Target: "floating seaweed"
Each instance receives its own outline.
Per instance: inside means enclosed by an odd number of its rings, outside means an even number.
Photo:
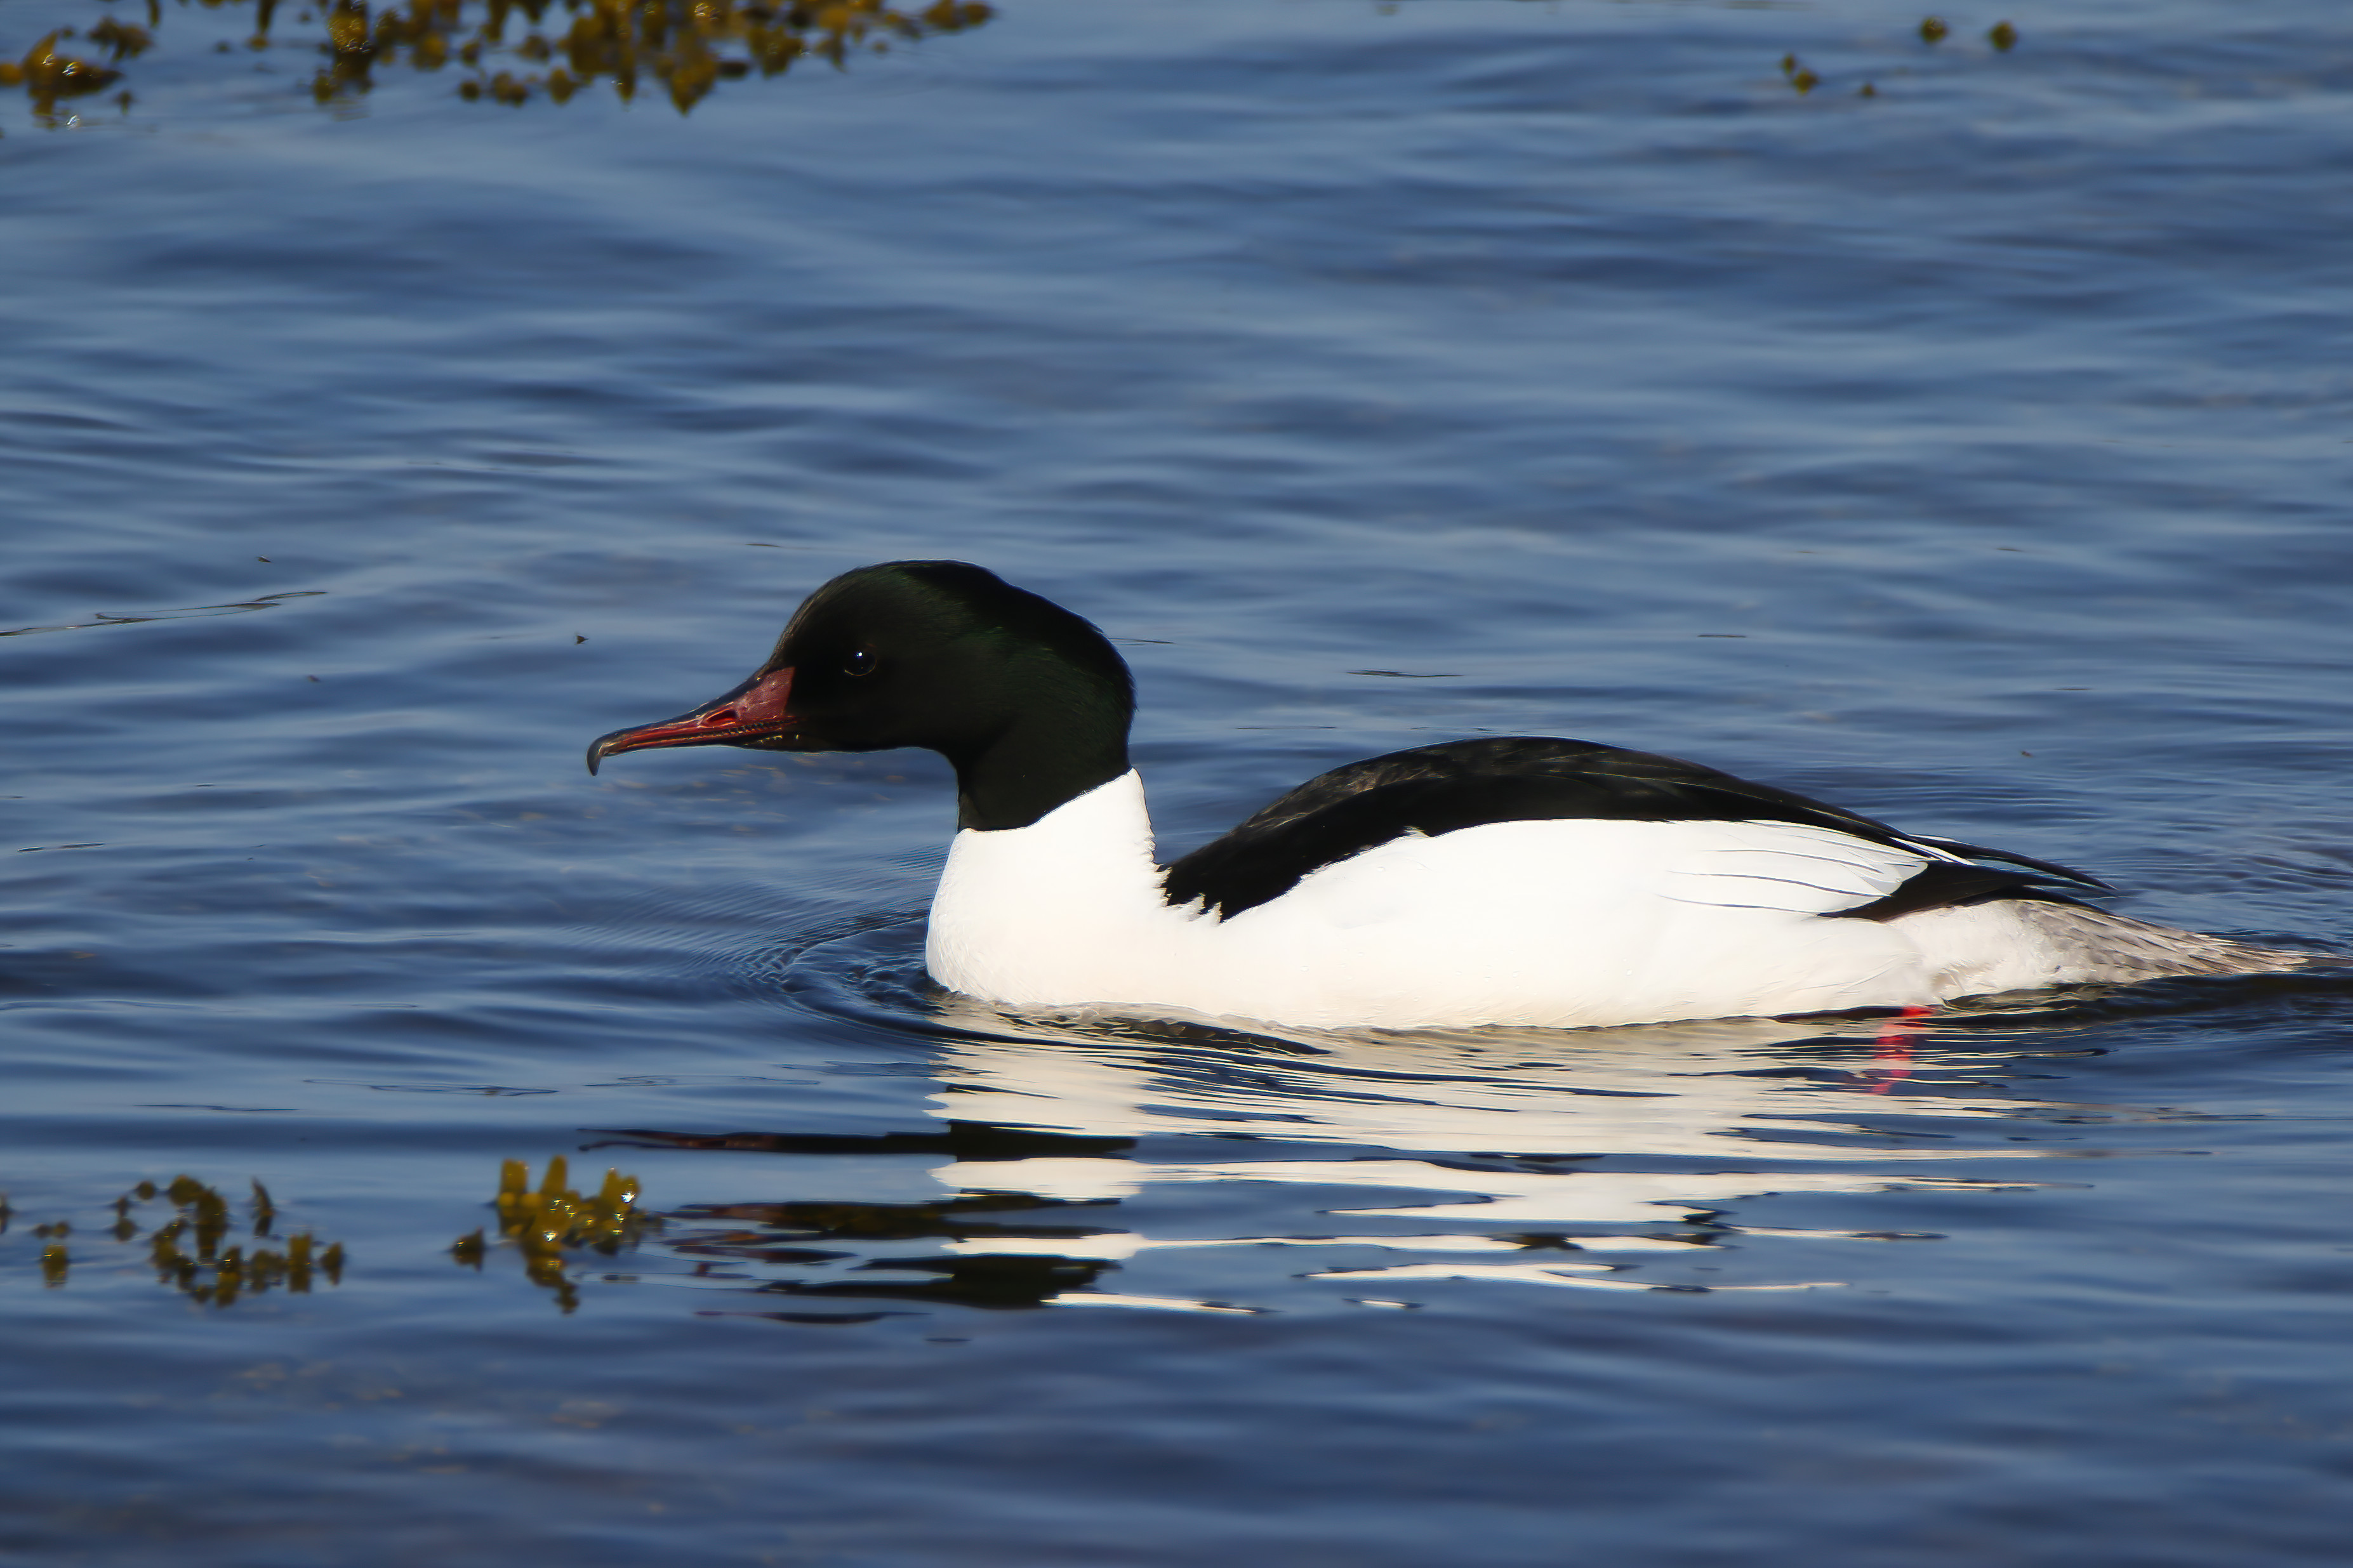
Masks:
[[[319,28],[310,41],[326,61],[307,86],[321,105],[348,100],[373,89],[375,71],[399,64],[431,73],[454,64],[468,71],[455,90],[466,101],[519,106],[540,97],[560,104],[603,79],[625,103],[651,80],[683,114],[723,79],[782,75],[798,61],[814,58],[843,69],[853,56],[886,54],[895,45],[978,27],[996,15],[986,0],[937,0],[923,8],[901,10],[883,0],[406,0],[373,10],[367,0],[322,0],[298,18]],[[97,91],[120,79],[118,67],[152,48],[164,10],[160,0],[147,0],[145,26],[104,19],[80,37],[111,51],[111,66],[62,52],[59,40],[78,36],[71,28],[53,32],[15,63],[0,63],[0,87],[24,87],[43,116],[53,115],[60,100]],[[255,26],[248,47],[261,50],[277,44],[278,0],[255,0]],[[521,69],[492,69],[501,58],[512,60]]]
[[[37,110],[44,115],[54,114],[58,100],[99,91],[120,78],[121,72],[59,51],[59,39],[74,36],[73,28],[52,31],[16,62],[0,61],[0,87],[23,87],[33,100]],[[116,58],[124,58],[119,48]]]
[[[1802,63],[1794,52],[1785,53],[1779,62],[1781,74],[1794,92],[1802,97],[1809,95],[1823,82],[1820,73]],[[1951,25],[1942,17],[1932,15],[1924,17],[1917,26],[1916,34],[1924,44],[1933,47],[1940,44],[1952,34]],[[2008,53],[2019,41],[2019,33],[2011,24],[2006,21],[1996,24],[1986,36],[1996,53]],[[1855,90],[1855,97],[1876,100],[1881,93],[1873,80],[1864,79]]]
[[[112,1204],[115,1219],[103,1232],[121,1246],[142,1234],[132,1209],[162,1198],[174,1213],[148,1234],[149,1259],[160,1282],[207,1305],[224,1309],[244,1296],[256,1296],[281,1288],[293,1294],[309,1293],[318,1278],[339,1286],[346,1257],[340,1242],[322,1246],[309,1230],[286,1237],[281,1249],[258,1244],[270,1239],[278,1211],[265,1186],[253,1181],[248,1233],[243,1242],[228,1243],[237,1224],[228,1200],[214,1188],[183,1173],[163,1189],[144,1180]],[[75,1260],[68,1245],[73,1226],[63,1220],[35,1226],[34,1236],[45,1243],[38,1258],[45,1285],[55,1289],[68,1285]],[[11,1212],[0,1199],[0,1232]]]
[[[566,1158],[552,1157],[542,1182],[533,1189],[527,1161],[504,1161],[494,1203],[500,1240],[512,1243],[522,1256],[527,1279],[554,1293],[561,1310],[568,1314],[578,1307],[578,1290],[567,1271],[570,1252],[586,1249],[611,1257],[635,1246],[646,1231],[659,1228],[661,1220],[637,1206],[641,1188],[637,1179],[609,1168],[599,1190],[591,1197],[570,1187]],[[490,1247],[482,1228],[459,1238],[448,1250],[459,1265],[480,1269]]]

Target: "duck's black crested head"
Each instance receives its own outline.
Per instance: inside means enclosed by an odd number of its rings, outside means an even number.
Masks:
[[[1026,714],[1053,720],[1063,727],[1115,729],[1123,742],[1134,707],[1132,681],[1125,665],[1097,628],[1066,609],[967,563],[940,561],[886,563],[841,574],[810,595],[787,626],[763,671],[795,669],[792,708],[815,742],[805,749],[860,751],[916,746],[939,751],[955,763],[986,749]]]
[[[603,757],[635,749],[712,744],[806,752],[926,748],[941,752],[958,771],[960,826],[987,829],[1025,826],[1058,805],[1127,771],[1125,739],[1134,703],[1127,667],[1099,630],[1071,612],[968,563],[890,562],[845,573],[814,592],[790,620],[768,661],[744,685],[681,718],[607,735],[589,750],[591,771]]]

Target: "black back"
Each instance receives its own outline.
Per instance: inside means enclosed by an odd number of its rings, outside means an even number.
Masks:
[[[1314,870],[1411,832],[1430,836],[1504,821],[1571,819],[1784,821],[1835,829],[1874,843],[2002,860],[2027,871],[1945,864],[1929,866],[1887,897],[1841,913],[1845,917],[1885,920],[1920,910],[1998,897],[2065,898],[2039,883],[2036,873],[2104,889],[2099,880],[2054,864],[1937,838],[1904,834],[1875,819],[1678,759],[1569,740],[1513,737],[1461,741],[1404,751],[1352,763],[1307,781],[1216,840],[1168,867],[1163,894],[1176,907],[1196,902],[1226,918],[1278,898]]]

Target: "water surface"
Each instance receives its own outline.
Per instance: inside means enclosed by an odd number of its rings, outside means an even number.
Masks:
[[[2342,972],[2042,998],[1904,1025],[1718,1023],[1616,1031],[1336,1035],[978,1007],[922,979],[920,918],[954,813],[937,759],[688,752],[580,769],[588,739],[712,696],[754,668],[797,597],[845,566],[908,555],[976,559],[1103,625],[1139,676],[1137,749],[1168,851],[1189,848],[1311,772],[1375,752],[1477,732],[1565,734],[1682,754],[1935,832],[2078,864],[2128,888],[2128,913],[2265,940],[2347,948],[2348,582],[2345,125],[2353,65],[2333,7],[2094,4],[1962,16],[1933,47],[1889,7],[1008,2],[984,26],[776,79],[727,80],[682,116],[657,96],[467,103],[450,74],[378,68],[374,91],[317,106],[303,47],[244,50],[245,14],[170,11],[129,104],[1,99],[1,663],[12,752],[1,799],[0,1291],[11,1327],[0,1552],[28,1563],[413,1563],[1202,1564],[2335,1563],[2353,1443],[2344,1140],[2353,1093]],[[343,1268],[234,1299],[150,1263],[172,1200],[115,1201],[186,1173],[230,1200],[223,1248],[341,1242]],[[614,1165],[641,1184],[632,1239],[531,1273],[490,1206],[506,1160],[589,1189]],[[11,0],[0,54],[100,7]]]

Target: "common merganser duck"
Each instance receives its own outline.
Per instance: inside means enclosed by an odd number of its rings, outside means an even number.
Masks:
[[[720,744],[793,752],[935,750],[955,768],[958,826],[931,910],[925,963],[943,986],[995,1003],[1192,1012],[1306,1026],[1608,1026],[1718,1017],[1926,1008],[1957,997],[2064,984],[2295,968],[2306,956],[2142,922],[2087,906],[2051,884],[2109,891],[2098,879],[2049,861],[1900,831],[1869,817],[1676,759],[1563,739],[1487,738],[1424,746],[1352,763],[1308,781],[1206,847],[1159,866],[1141,780],[1127,760],[1134,689],[1126,665],[1098,628],[1071,612],[963,562],[893,562],[844,573],[805,600],[763,667],[734,689],[677,718],[604,735],[587,750],[588,766],[629,750]]]

